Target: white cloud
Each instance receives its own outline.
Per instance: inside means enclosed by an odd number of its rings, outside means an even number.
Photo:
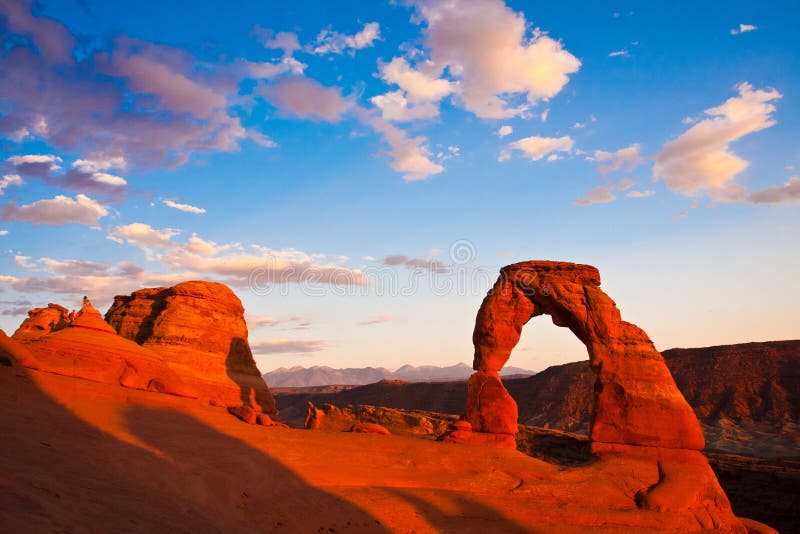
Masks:
[[[362,30],[353,35],[348,35],[325,29],[320,32],[317,37],[314,45],[311,49],[312,53],[320,55],[332,53],[341,54],[347,50],[354,51],[373,46],[375,41],[380,39],[380,26],[378,22],[370,22],[365,24]]]
[[[179,210],[185,212],[197,214],[201,214],[206,213],[206,209],[197,207],[189,204],[182,203],[176,202],[172,200],[167,199],[163,200],[163,204],[171,208]]]
[[[757,30],[758,28],[757,26],[748,24],[739,24],[739,28],[734,28],[730,30],[730,35],[735,35],[753,31]]]
[[[630,198],[644,198],[652,196],[657,193],[653,190],[648,190],[642,191],[632,190],[625,195]]]
[[[644,162],[644,158],[640,154],[640,144],[634,144],[614,152],[609,152],[600,150],[596,150],[592,159],[601,164],[598,169],[600,173],[604,175],[610,172],[620,171],[629,172],[636,168],[639,165]]]
[[[427,102],[423,102],[415,104],[411,104],[402,91],[393,91],[372,97],[370,100],[375,106],[381,110],[381,115],[383,119],[393,121],[409,121],[433,118],[439,115],[438,103]]]
[[[59,168],[58,162],[59,163],[63,162],[60,157],[53,155],[30,155],[17,155],[9,157],[6,161],[15,166],[30,164],[44,164],[51,168]]]
[[[572,151],[574,144],[574,140],[568,136],[553,138],[537,136],[533,136],[524,138],[509,144],[509,149],[521,151],[524,157],[537,161],[553,152],[561,152],[568,153]],[[500,153],[503,160],[510,158],[510,153]]]
[[[109,239],[122,243],[127,243],[143,250],[148,260],[160,262],[170,273],[189,272],[210,275],[232,285],[262,288],[275,284],[306,282],[345,286],[359,286],[368,285],[369,281],[363,273],[334,264],[342,258],[334,256],[334,263],[328,256],[320,254],[309,254],[293,249],[276,250],[258,245],[252,245],[258,254],[245,253],[239,243],[219,245],[193,234],[186,242],[179,242],[174,239],[181,231],[170,228],[158,229],[143,223],[133,223],[128,225],[111,228],[108,233]]]
[[[726,201],[741,200],[744,195],[744,188],[733,181],[736,176],[749,166],[749,162],[735,155],[729,148],[729,144],[749,134],[768,128],[776,124],[771,115],[775,110],[774,101],[783,97],[776,89],[756,90],[747,82],[738,85],[739,96],[730,98],[720,106],[705,110],[707,118],[699,122],[677,138],[665,144],[662,151],[656,156],[653,171],[654,177],[664,179],[670,190],[689,196],[706,192],[717,200]]]
[[[408,181],[422,181],[443,171],[444,167],[430,159],[430,152],[425,144],[427,139],[421,136],[409,138],[406,133],[383,119],[371,116],[364,110],[360,110],[359,114],[362,121],[371,127],[377,132],[382,135],[385,141],[390,147],[388,154],[392,159],[389,165],[394,170],[402,174],[404,179]]]
[[[43,180],[49,185],[86,194],[109,196],[120,198],[128,189],[127,181],[121,177],[104,171],[125,167],[126,163],[125,159],[119,156],[111,156],[103,154],[98,154],[90,158],[77,160],[71,165],[71,169],[65,172],[60,165],[62,158],[52,155],[36,155],[14,156],[6,160],[20,175]],[[0,182],[0,192],[2,192],[2,182]]]
[[[5,174],[0,181],[0,196],[4,195],[4,189],[11,185],[15,185],[17,186],[22,185],[23,181],[19,175],[15,174]]]
[[[782,185],[769,187],[763,190],[751,192],[748,196],[749,201],[756,204],[774,204],[791,203],[800,201],[800,177],[794,176],[787,183]]]
[[[455,91],[457,85],[450,81],[440,78],[441,70],[434,69],[420,70],[412,68],[406,59],[397,56],[391,62],[382,64],[380,68],[381,78],[388,83],[397,85],[401,89],[406,92],[408,99],[412,102],[437,102]]]
[[[513,129],[512,126],[508,125],[503,125],[497,130],[496,134],[501,138],[505,137],[513,133]]]
[[[46,257],[37,259],[37,263],[45,267],[47,271],[63,275],[80,276],[98,275],[111,271],[114,266],[110,263],[71,259],[61,260]]]
[[[264,47],[270,49],[279,49],[283,51],[285,56],[291,56],[293,52],[301,48],[297,34],[293,32],[279,32],[274,37],[263,42]]]
[[[114,187],[118,187],[127,185],[127,182],[124,178],[106,173],[100,172],[92,173],[91,179],[99,184],[101,184]]]
[[[7,230],[0,230],[0,236],[5,236],[9,234],[9,231]]]
[[[283,74],[303,75],[307,65],[299,61],[292,57],[285,57],[277,62],[253,62],[245,60],[240,60],[238,64],[240,68],[246,76],[252,77],[258,79],[271,79]]]
[[[529,107],[558,94],[569,80],[569,75],[578,71],[582,63],[564,48],[562,43],[535,29],[530,35],[525,17],[509,8],[500,0],[473,1],[469,0],[453,0],[445,2],[433,0],[418,0],[414,2],[418,15],[414,20],[426,23],[425,44],[429,51],[432,66],[442,71],[447,67],[450,74],[460,82],[460,96],[466,108],[481,118],[507,118],[523,115]],[[520,103],[514,101],[516,97],[524,97],[526,102]]]
[[[429,63],[425,69],[413,69],[405,58],[396,57],[391,62],[380,64],[380,78],[390,84],[397,85],[401,90],[390,92],[371,98],[371,102],[381,110],[383,118],[389,120],[412,120],[436,117],[439,113],[438,104],[443,98],[456,90],[457,84],[441,78],[441,69],[431,68]]]
[[[28,221],[35,225],[62,225],[70,223],[75,223],[87,225],[96,225],[99,219],[107,215],[108,211],[104,206],[87,196],[79,193],[74,199],[62,195],[58,195],[51,199],[43,199],[21,206],[14,202],[10,202],[0,209],[0,218],[5,221]]]
[[[619,50],[613,51],[609,53],[609,57],[630,57],[630,53],[625,49],[621,49]]]
[[[688,210],[683,210],[679,212],[672,215],[672,219],[674,220],[679,219],[685,217],[689,214]]]
[[[548,118],[550,109],[548,108],[541,113],[540,117],[542,122],[546,122]]]
[[[605,203],[612,202],[616,198],[612,191],[610,186],[600,185],[590,190],[585,196],[577,198],[573,203],[579,206],[586,206],[598,203]]]
[[[94,157],[85,159],[79,159],[73,162],[72,167],[88,173],[118,169],[125,169],[127,165],[126,159],[122,156],[115,156],[103,154],[100,154]]]
[[[41,293],[51,296],[55,294],[63,294],[75,296],[90,295],[95,303],[106,301],[110,302],[114,295],[129,292],[144,286],[159,286],[170,285],[198,277],[193,273],[151,273],[132,263],[123,262],[116,266],[109,264],[78,260],[55,260],[48,258],[42,258],[35,261],[51,273],[43,277],[34,276],[21,278],[10,276],[0,276],[0,283],[8,284],[15,290],[23,294]]]
[[[117,226],[112,228],[107,232],[110,238],[118,242],[124,241],[131,245],[146,249],[164,248],[172,245],[172,238],[178,235],[181,231],[169,228],[156,229],[149,225],[144,223],[135,222],[127,225]]]
[[[14,261],[16,265],[26,268],[35,268],[35,264],[30,261],[31,257],[18,254],[14,256]]]

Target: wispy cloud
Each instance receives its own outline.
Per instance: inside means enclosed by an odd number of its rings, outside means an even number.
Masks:
[[[549,154],[555,152],[570,153],[574,146],[574,140],[569,136],[564,136],[556,138],[537,136],[530,136],[511,143],[508,146],[501,154],[499,160],[503,161],[510,158],[512,151],[519,151],[525,157],[531,160],[536,161],[540,160]]]
[[[749,193],[748,198],[749,201],[756,204],[782,204],[795,203],[800,201],[800,177],[794,176],[785,184],[769,187],[762,190]]]
[[[424,258],[413,258],[400,254],[385,256],[381,261],[384,266],[402,266],[411,270],[420,269],[436,273],[442,273],[449,272],[448,266],[441,261]]]
[[[318,352],[323,350],[327,347],[327,343],[321,340],[272,339],[264,339],[250,342],[250,346],[253,353],[257,355],[270,354],[299,353],[305,353]]]
[[[631,172],[637,167],[645,161],[640,152],[641,148],[639,144],[633,144],[629,146],[613,152],[600,150],[596,150],[593,155],[592,160],[600,164],[598,168],[600,174],[605,175],[609,173],[618,171]]]
[[[758,27],[754,25],[746,24],[739,24],[738,28],[734,28],[730,30],[730,35],[735,35],[754,31],[758,29]]]
[[[378,22],[369,22],[358,32],[352,35],[343,34],[329,29],[325,29],[320,32],[317,37],[314,45],[309,47],[310,53],[321,55],[334,53],[335,54],[341,54],[347,51],[352,52],[373,46],[376,40],[380,40],[380,26]]]
[[[368,326],[373,325],[384,324],[392,321],[392,317],[388,315],[383,315],[385,316],[380,316],[376,317],[357,323],[357,325],[362,326]]]
[[[171,208],[181,211],[189,213],[200,214],[206,213],[206,209],[194,206],[189,204],[181,203],[168,199],[163,200],[163,204]]]

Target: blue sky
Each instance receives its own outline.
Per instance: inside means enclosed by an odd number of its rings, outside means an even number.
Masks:
[[[641,325],[660,349],[798,337],[796,315],[800,179],[800,45],[794,25],[799,9],[792,3],[614,3],[532,4],[524,2],[466,1],[238,3],[236,10],[217,2],[125,2],[0,0],[0,177],[0,328],[13,332],[29,308],[55,301],[74,308],[86,293],[104,310],[114,294],[196,278],[226,281],[244,301],[258,362],[263,371],[287,365],[376,366],[470,362],[473,315],[501,265],[528,259],[552,259],[594,264],[626,319]],[[570,333],[537,317],[526,330],[510,364],[535,369],[587,357]]]

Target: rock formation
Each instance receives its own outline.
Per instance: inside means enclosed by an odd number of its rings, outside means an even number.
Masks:
[[[435,439],[447,431],[457,418],[453,416],[420,411],[403,410],[365,405],[338,407],[328,404],[317,407],[310,401],[307,406],[307,414],[303,425],[305,429],[332,431],[370,432],[370,425],[376,425],[381,427],[391,434]],[[384,432],[374,428],[372,430],[378,433]]]
[[[704,438],[698,420],[676,385],[662,357],[644,331],[630,323],[623,321],[615,304],[600,288],[600,273],[592,266],[550,261],[530,261],[506,266],[478,310],[473,337],[475,352],[473,366],[476,372],[469,380],[466,416],[474,431],[501,436],[516,434],[517,408],[498,376],[520,338],[522,328],[532,317],[547,313],[557,326],[567,327],[586,345],[592,370],[596,375],[591,430],[592,450],[602,457],[626,456],[657,464],[659,473],[658,482],[637,492],[636,501],[640,507],[659,511],[692,510],[704,529],[720,526],[733,530],[745,530],[733,515],[728,501],[705,457],[699,452],[704,446]]]
[[[126,388],[147,390],[197,398],[196,392],[159,355],[117,335],[113,328],[104,321],[100,313],[87,301],[71,324],[35,337],[28,334],[37,331],[35,327],[18,330],[13,339],[5,338],[1,345],[16,361],[18,365],[47,372],[104,383],[117,384]],[[29,326],[41,324],[38,320],[48,313],[36,313],[42,310],[64,310],[51,304],[47,309],[33,310],[26,322]]]
[[[138,290],[127,296],[117,296],[105,317],[118,334],[160,354],[177,370],[184,380],[198,390],[201,397],[221,406],[258,406],[258,411],[273,416],[277,414],[273,399],[255,364],[248,342],[248,332],[244,317],[244,309],[238,297],[225,285],[213,282],[191,281],[167,288],[153,288]]]
[[[38,338],[51,332],[65,328],[69,325],[67,309],[57,304],[49,303],[46,308],[34,308],[28,312],[28,316],[12,336],[16,340],[33,339]]]
[[[676,385],[662,357],[644,331],[622,320],[614,302],[600,289],[600,275],[595,267],[560,262],[532,261],[511,265],[502,269],[500,277],[483,302],[477,316],[473,339],[475,347],[474,369],[478,372],[470,379],[495,383],[494,376],[505,364],[519,339],[523,325],[534,316],[549,314],[556,325],[567,327],[586,345],[592,368],[596,375],[591,436],[593,442],[699,450],[704,446],[703,435],[696,417]],[[508,393],[495,388],[475,389],[474,398],[469,400],[467,417],[477,431],[493,431],[486,418],[499,397]]]

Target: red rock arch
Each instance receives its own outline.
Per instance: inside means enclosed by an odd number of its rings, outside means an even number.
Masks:
[[[467,418],[475,431],[502,434],[516,434],[517,416],[516,404],[505,389],[498,374],[509,358],[520,337],[522,328],[532,317],[544,314],[550,315],[554,324],[569,328],[587,347],[591,366],[596,375],[591,437],[595,443],[601,443],[697,450],[704,448],[704,438],[697,418],[676,385],[662,357],[645,332],[633,324],[623,321],[613,300],[600,289],[600,274],[593,266],[563,262],[529,261],[503,267],[496,283],[484,299],[477,316],[473,339],[475,350],[473,367],[476,371],[468,385]]]

